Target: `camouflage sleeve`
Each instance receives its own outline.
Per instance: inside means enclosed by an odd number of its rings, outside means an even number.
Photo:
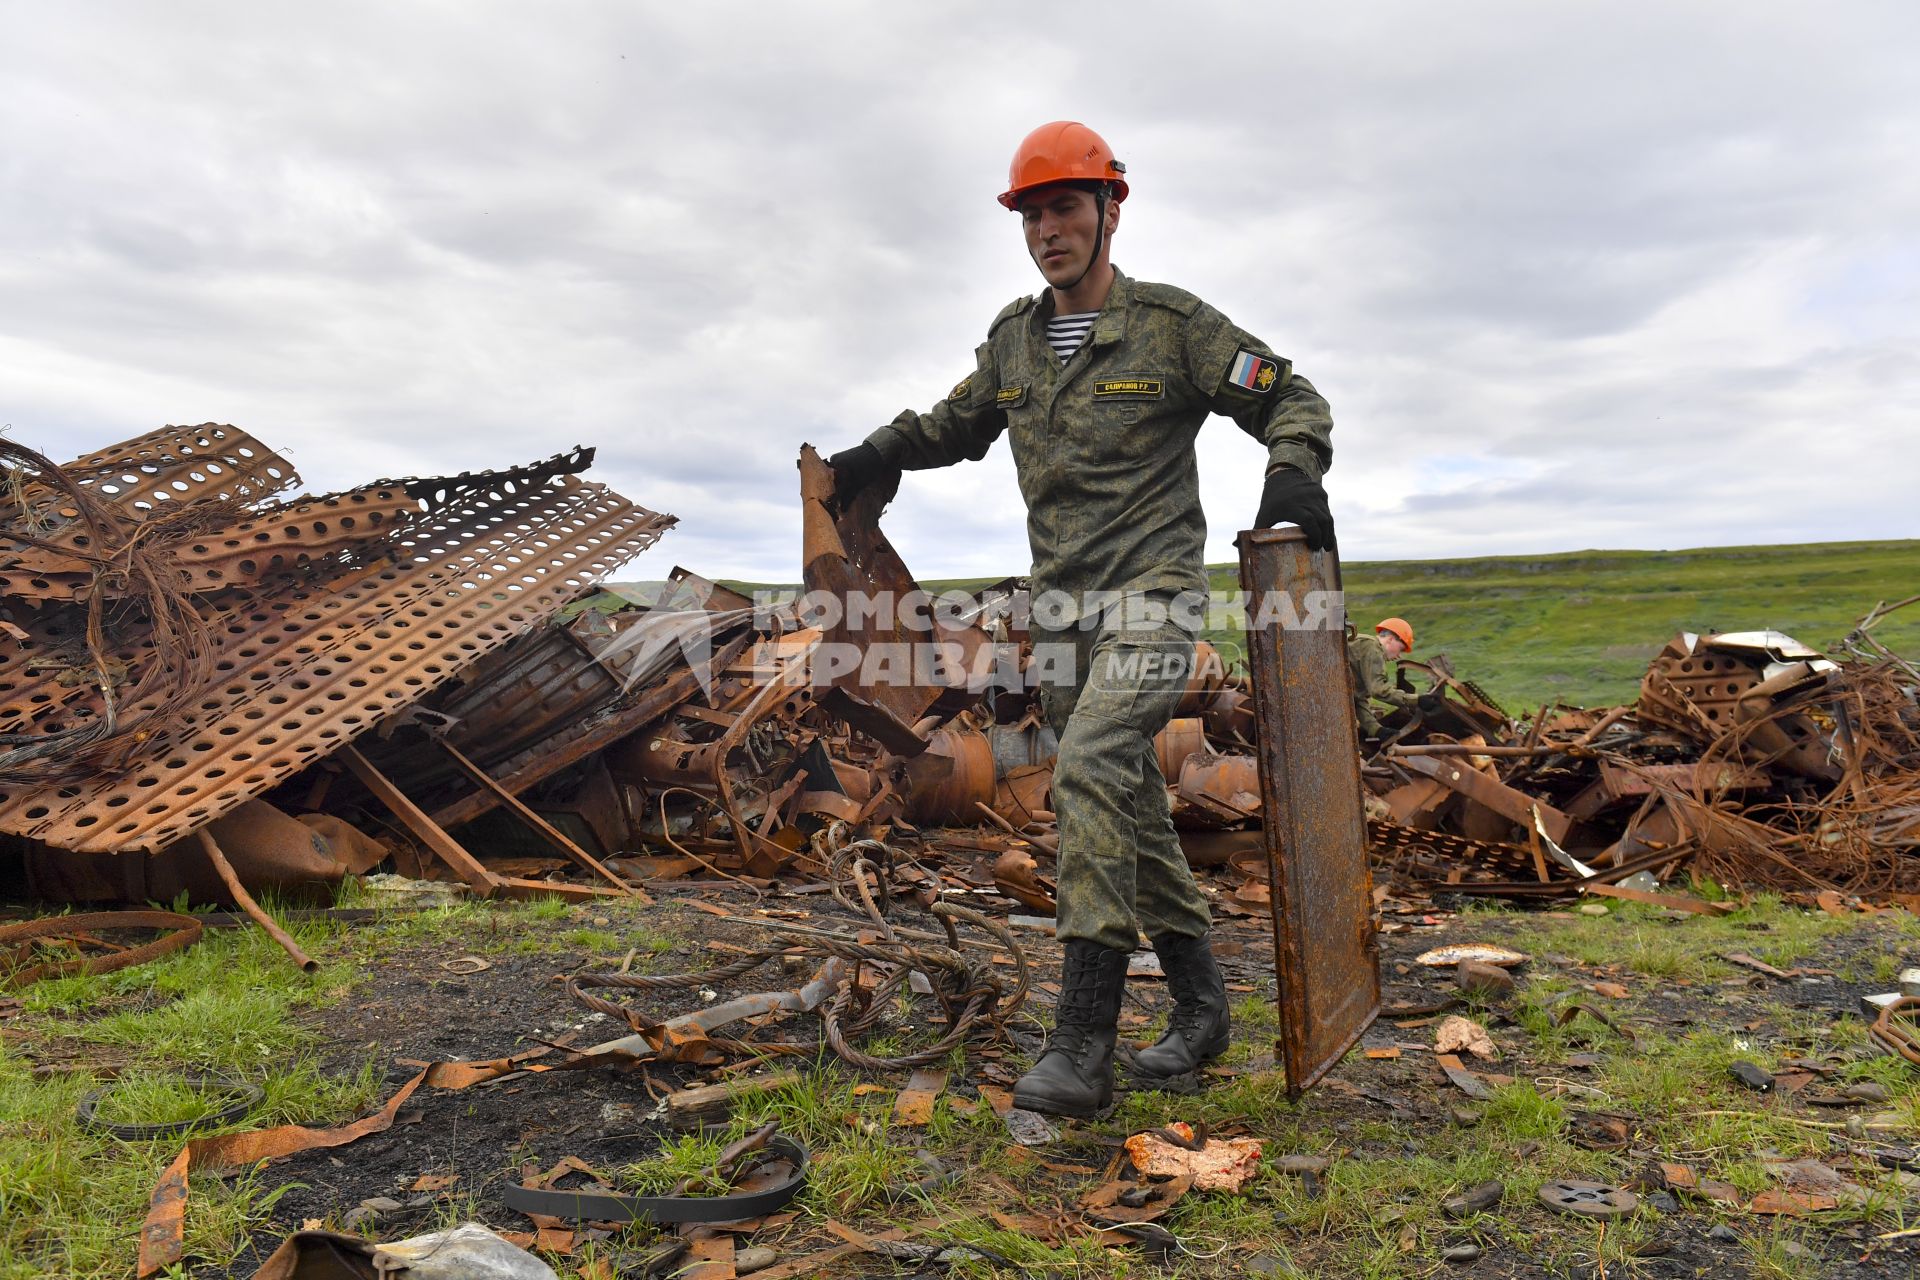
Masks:
[[[989,343],[978,348],[976,370],[957,385],[942,401],[926,412],[903,411],[898,417],[866,438],[889,462],[907,471],[949,466],[964,459],[980,460],[1005,427],[1005,413],[996,406],[995,364]]]
[[[1318,482],[1332,463],[1330,407],[1307,380],[1293,372],[1291,364],[1211,307],[1202,303],[1193,315],[1187,343],[1188,374],[1213,411],[1227,417],[1268,447],[1268,472],[1282,465],[1294,467]]]
[[[1357,689],[1363,699],[1382,697],[1391,687],[1385,675],[1384,653],[1379,645],[1368,643],[1365,637],[1358,637],[1349,644],[1349,654]]]

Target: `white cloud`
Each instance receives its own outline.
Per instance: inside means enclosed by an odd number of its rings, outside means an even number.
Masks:
[[[1035,122],[1072,115],[1105,131],[1136,180],[1115,257],[1131,274],[1189,286],[1290,356],[1335,405],[1337,461],[1330,482],[1346,555],[1367,558],[1911,534],[1903,457],[1920,404],[1920,172],[1912,6],[1862,3],[1837,15],[1774,2],[1729,9],[1573,4],[1294,6],[489,5],[8,5],[0,51],[0,421],[43,452],[69,456],[168,422],[235,421],[289,454],[317,490],[391,474],[505,466],[586,442],[601,446],[594,476],[682,522],[636,570],[657,577],[675,560],[708,575],[790,580],[799,570],[795,450],[843,448],[904,407],[925,408],[968,369],[989,317],[1037,282],[995,194],[1012,146]],[[1026,565],[1022,512],[1004,445],[983,462],[908,479],[888,529],[921,574],[1000,574]],[[1201,434],[1201,467],[1216,559],[1257,502],[1257,447],[1221,421]]]

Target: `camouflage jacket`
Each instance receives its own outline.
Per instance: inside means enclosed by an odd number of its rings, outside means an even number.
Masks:
[[[1268,466],[1291,465],[1317,480],[1331,464],[1331,419],[1326,401],[1280,357],[1197,297],[1173,286],[1132,280],[1116,270],[1113,287],[1085,343],[1064,365],[1045,340],[1052,292],[1015,301],[995,318],[972,373],[928,413],[905,412],[867,437],[883,456],[903,469],[927,469],[982,457],[1002,431],[1008,434],[1027,511],[1034,592],[1061,591],[1081,600],[1086,592],[1206,591],[1203,557],[1206,522],[1200,505],[1194,439],[1209,412],[1229,417],[1268,448]]]
[[[1417,702],[1417,694],[1397,687],[1388,680],[1384,648],[1377,636],[1363,633],[1354,635],[1347,642],[1348,659],[1354,678],[1354,694],[1356,705],[1364,712],[1370,713],[1369,700],[1376,699],[1403,709],[1412,708]]]

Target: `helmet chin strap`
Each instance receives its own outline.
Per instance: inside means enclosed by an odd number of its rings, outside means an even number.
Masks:
[[[1111,188],[1109,183],[1099,183],[1096,193],[1097,225],[1096,237],[1088,263],[1078,277],[1070,284],[1061,288],[1061,292],[1069,292],[1079,285],[1097,262],[1104,242],[1105,214],[1110,198]]]

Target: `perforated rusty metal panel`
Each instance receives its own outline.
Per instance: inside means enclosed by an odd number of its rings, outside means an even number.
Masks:
[[[159,507],[209,499],[259,500],[298,485],[299,477],[291,463],[241,429],[210,423],[192,427],[170,426],[119,443],[65,464],[63,468],[96,497],[117,503],[136,518]]]
[[[0,830],[80,852],[159,849],[284,779],[416,701],[509,638],[530,628],[656,540],[674,521],[550,466],[427,482],[396,482],[427,498],[409,521],[391,532],[371,559],[203,596],[200,605],[218,628],[217,678],[194,709],[151,734],[124,769],[57,789],[13,786],[0,791]],[[27,636],[0,646],[0,733],[47,732],[72,718],[100,714],[101,694],[73,673],[86,670],[76,608],[41,610],[7,606],[0,611]],[[115,660],[131,665],[151,660],[151,637],[130,625],[115,632]]]
[[[418,514],[419,503],[396,484],[387,484],[276,507],[259,516],[187,538],[176,538],[167,550],[174,580],[187,591],[203,592],[250,583],[296,570],[333,554],[390,537],[397,528]],[[35,600],[83,600],[96,586],[92,566],[77,555],[29,546],[0,554],[0,594]],[[124,594],[128,583],[111,579],[104,585],[110,594]],[[82,535],[77,524],[65,530],[67,543]]]
[[[1248,595],[1248,643],[1259,728],[1257,750],[1273,915],[1281,1032],[1278,1045],[1291,1095],[1297,1096],[1333,1067],[1380,1013],[1381,993],[1355,724],[1336,559],[1332,552],[1310,553],[1299,530],[1248,531],[1240,535],[1242,585]]]

